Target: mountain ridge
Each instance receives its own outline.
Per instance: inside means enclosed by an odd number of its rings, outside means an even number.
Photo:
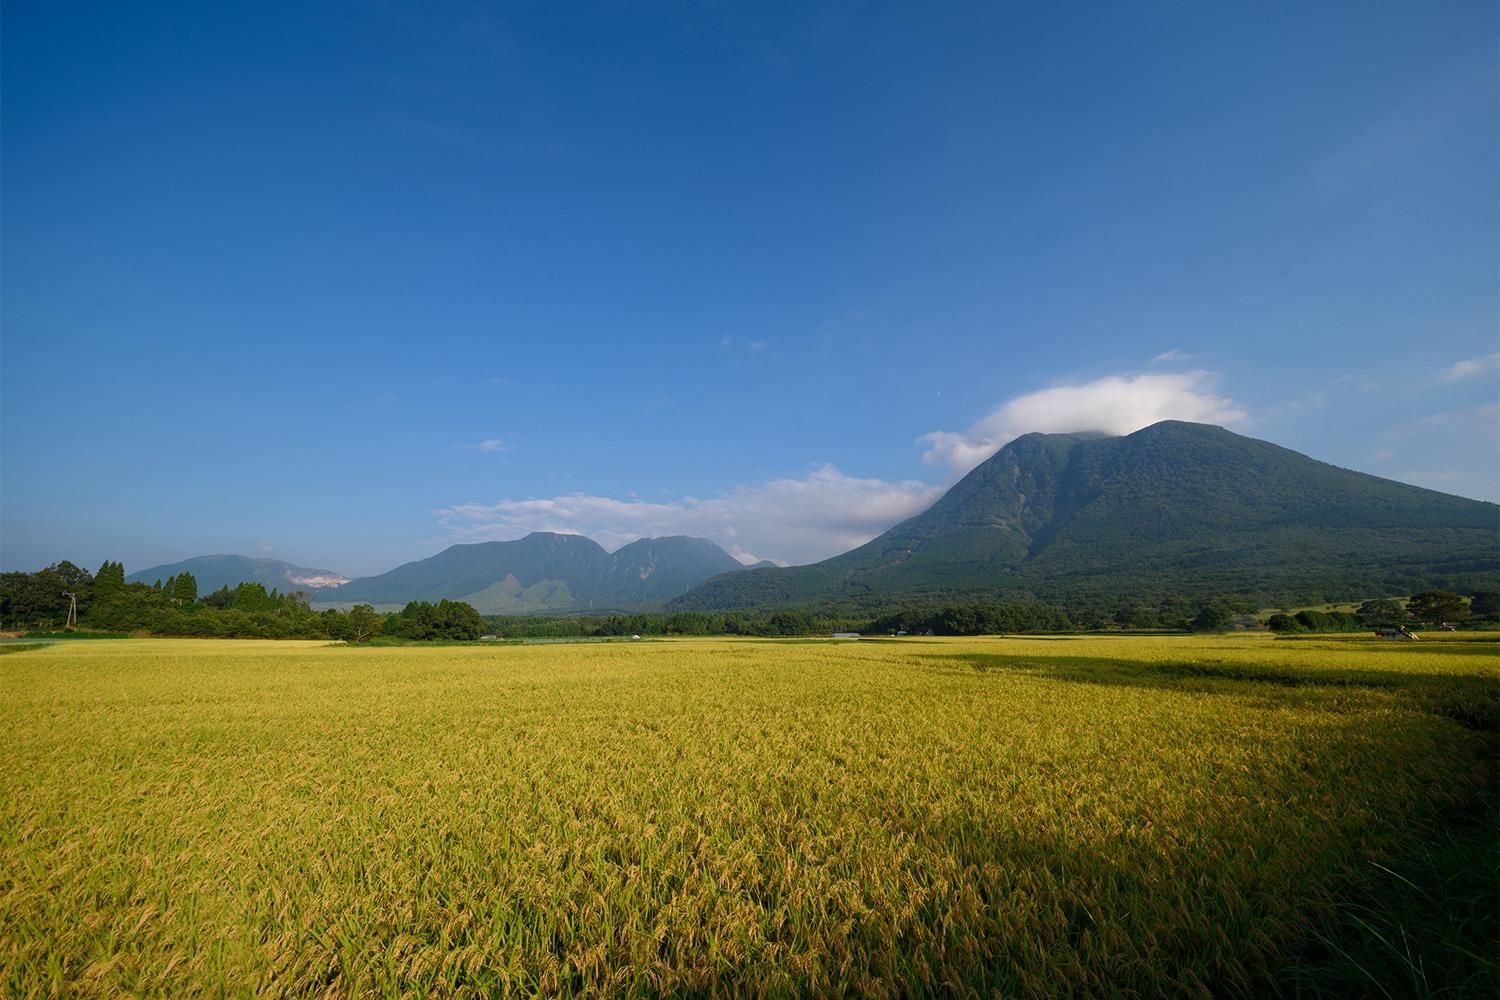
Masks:
[[[413,600],[464,600],[483,613],[521,613],[537,611],[589,610],[659,604],[716,575],[743,570],[744,566],[710,540],[681,535],[638,539],[610,553],[587,536],[534,532],[517,540],[457,544],[427,558],[410,562],[379,575],[358,579],[319,595],[320,602],[341,603],[403,604]]]

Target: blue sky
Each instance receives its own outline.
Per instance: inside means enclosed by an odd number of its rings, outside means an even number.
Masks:
[[[460,540],[515,537],[535,528],[582,531],[612,547],[640,534],[706,534],[742,556],[800,562],[836,553],[914,512],[1005,439],[1028,430],[1128,430],[1164,416],[1209,420],[1359,470],[1484,499],[1500,495],[1500,392],[1497,14],[1493,3],[803,5],[740,4],[84,4],[6,3],[0,121],[0,566],[123,559],[128,570],[211,551],[262,554],[350,574],[370,574]]]

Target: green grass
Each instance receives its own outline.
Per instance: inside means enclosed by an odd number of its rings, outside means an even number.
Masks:
[[[1496,714],[1500,646],[1460,634],[1429,644],[1249,637],[1087,637],[796,644],[716,639],[617,644],[360,648],[292,642],[161,640],[60,644],[5,658],[0,679],[0,989],[8,995],[228,994],[319,995],[913,995],[1494,995],[1496,986]]]
[[[77,630],[53,631],[43,631],[33,630],[25,633],[24,638],[30,639],[85,640],[108,639],[127,639],[131,637],[126,633]]]
[[[1273,614],[1282,613],[1293,615],[1303,611],[1331,612],[1335,611],[1354,612],[1365,602],[1362,601],[1353,601],[1281,607],[1264,607],[1255,612],[1254,617],[1263,620]],[[1404,597],[1396,596],[1392,599],[1404,601]],[[1379,599],[1383,597],[1393,595],[1380,595],[1371,599]]]

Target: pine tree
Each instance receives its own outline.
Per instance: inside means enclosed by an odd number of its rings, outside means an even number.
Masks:
[[[123,563],[106,560],[101,566],[94,579],[95,600],[108,600],[119,595],[125,588]]]

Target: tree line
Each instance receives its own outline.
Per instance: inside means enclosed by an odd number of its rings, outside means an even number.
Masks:
[[[245,582],[201,595],[194,574],[184,573],[148,584],[141,582],[126,583],[123,564],[106,560],[94,574],[65,560],[33,573],[11,572],[0,574],[0,628],[46,630],[64,627],[71,603],[76,600],[78,626],[92,630],[186,637],[335,639],[365,643],[383,637],[397,641],[457,641],[478,639],[485,631],[485,622],[470,605],[446,600],[437,603],[413,602],[397,613],[378,613],[368,604],[346,610],[313,611],[304,592],[269,589],[257,582]]]
[[[874,635],[897,634],[955,636],[998,634],[1031,634],[1112,629],[1175,631],[1219,631],[1254,610],[1241,599],[1227,598],[1202,602],[1175,601],[1163,606],[1126,605],[1115,615],[1093,609],[1071,609],[1030,599],[959,601],[892,607],[874,611],[845,608],[798,608],[733,611],[647,612],[596,616],[488,616],[491,633],[505,638],[566,637],[598,637],[650,635],[791,637],[846,632]]]
[[[200,595],[197,579],[189,572],[151,583],[126,583],[123,564],[106,560],[94,574],[66,560],[33,573],[0,573],[0,628],[45,630],[63,627],[75,599],[80,628],[170,636],[333,639],[359,643],[386,641],[470,641],[487,634],[507,638],[709,635],[791,637],[839,632],[928,634],[953,636],[1113,630],[1218,631],[1254,622],[1256,609],[1243,595],[1204,599],[1166,597],[1150,602],[1124,602],[1112,608],[1095,604],[1067,607],[1031,599],[943,600],[876,609],[812,607],[734,611],[646,612],[592,616],[482,616],[466,603],[448,600],[408,603],[401,611],[381,613],[369,605],[315,611],[302,591],[283,593],[251,581]],[[1313,610],[1272,614],[1265,625],[1282,633],[1368,630],[1414,623],[1493,623],[1500,619],[1500,591],[1480,590],[1468,597],[1430,589],[1403,601],[1390,598],[1367,601],[1353,612]]]
[[[1368,600],[1352,611],[1303,610],[1292,614],[1284,612],[1271,615],[1265,622],[1267,629],[1280,633],[1363,631],[1417,625],[1429,626],[1492,625],[1500,620],[1500,591],[1478,589],[1467,599],[1450,591],[1426,590],[1404,601],[1392,598]]]

